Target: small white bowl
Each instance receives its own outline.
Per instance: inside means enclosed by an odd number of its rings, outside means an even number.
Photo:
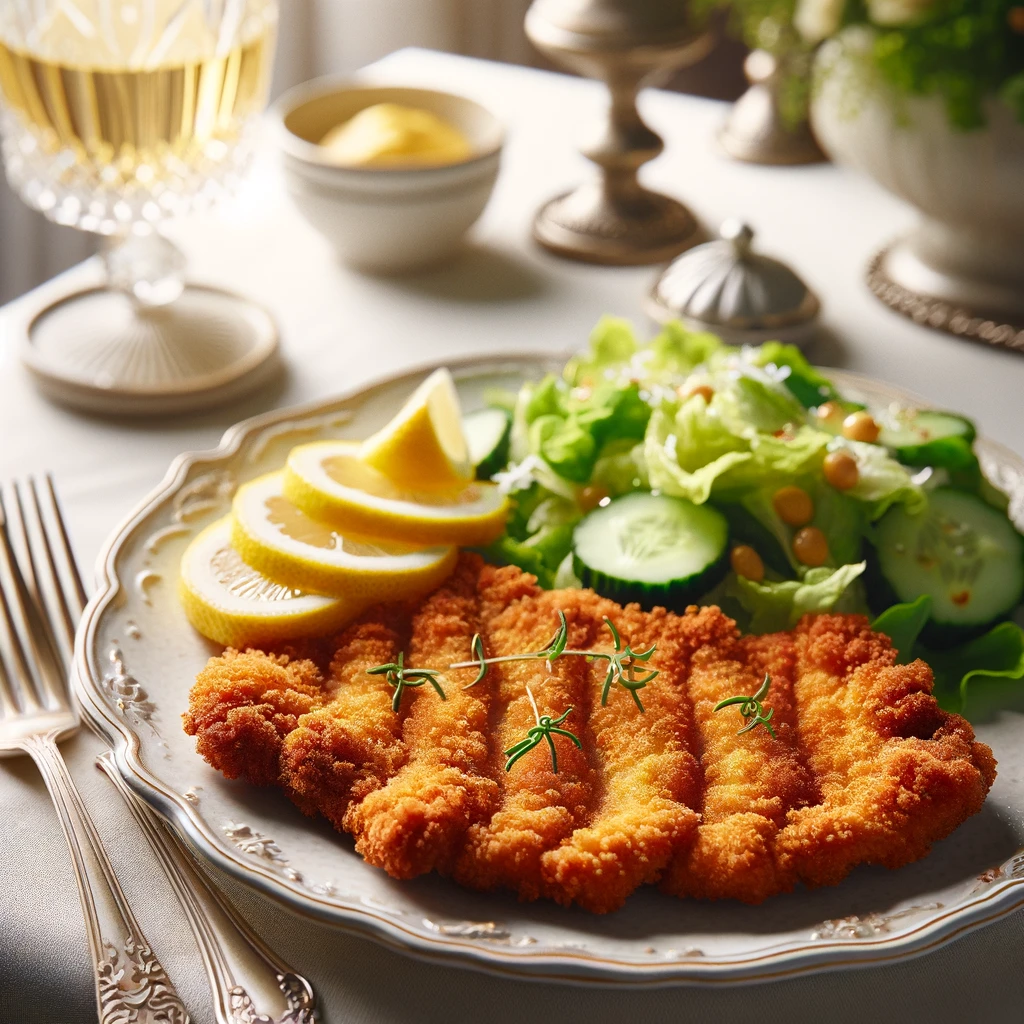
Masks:
[[[463,237],[485,208],[498,173],[504,133],[501,123],[481,105],[458,95],[417,88],[361,86],[329,77],[301,85],[284,94],[271,109],[289,192],[305,219],[333,244],[343,262],[376,273],[397,273],[439,262],[457,252]],[[424,168],[376,168],[342,167],[333,164],[319,143],[329,130],[370,106],[384,101],[429,110],[461,130],[472,146],[473,156],[457,163]]]

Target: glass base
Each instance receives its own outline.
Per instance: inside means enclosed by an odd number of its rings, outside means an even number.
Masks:
[[[144,306],[121,291],[103,287],[77,292],[61,299],[39,312],[29,324],[23,350],[23,359],[45,392],[55,400],[81,409],[113,415],[158,415],[195,410],[220,404],[266,382],[277,361],[278,334],[269,312],[237,295],[204,286],[188,285],[174,301],[162,306]]]

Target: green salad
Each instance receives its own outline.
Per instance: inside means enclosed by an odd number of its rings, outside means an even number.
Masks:
[[[974,451],[975,427],[958,414],[898,407],[871,409],[843,394],[794,347],[776,342],[740,348],[672,323],[647,344],[639,343],[629,322],[607,317],[594,328],[589,345],[558,374],[524,384],[518,393],[488,393],[488,407],[465,416],[465,429],[479,478],[495,480],[510,496],[511,510],[504,535],[485,552],[492,560],[521,566],[546,587],[588,586],[610,598],[680,611],[693,604],[718,604],[746,631],[759,633],[790,629],[809,612],[863,613],[892,638],[901,662],[922,656],[936,671],[936,695],[946,708],[967,713],[1013,692],[1006,683],[1024,678],[1024,632],[1013,620],[1024,596],[1024,541],[1007,515],[1007,498],[984,478]]]

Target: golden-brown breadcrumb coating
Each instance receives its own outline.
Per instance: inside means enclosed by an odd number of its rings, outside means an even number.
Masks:
[[[662,886],[673,894],[713,898],[730,897],[753,903],[791,888],[797,879],[789,864],[778,863],[774,841],[791,808],[808,803],[814,788],[799,752],[795,709],[792,696],[793,660],[772,638],[749,637],[737,642],[724,636],[718,645],[709,644],[695,653],[688,678],[688,690],[697,723],[704,781],[701,820],[694,843],[676,858]],[[756,693],[767,670],[772,681],[764,705],[772,708],[771,724],[775,737],[762,725],[741,734],[739,730],[748,724],[734,705],[715,712],[714,707],[725,698]]]
[[[808,615],[793,632],[739,638],[735,624],[717,608],[689,609],[684,615],[619,606],[587,590],[539,591],[533,576],[464,553],[449,581],[421,603],[372,609],[339,636],[263,652],[226,650],[198,675],[183,722],[201,756],[226,776],[257,784],[280,784],[305,813],[318,813],[354,836],[359,853],[399,879],[435,870],[475,889],[509,888],[522,899],[547,898],[600,913],[616,909],[637,886],[652,882],[677,895],[758,902],[797,884],[835,884],[860,862],[897,867],[918,858],[980,808],[995,777],[995,761],[964,719],[941,710],[931,694],[932,674],[923,662],[897,666],[890,641],[858,616]],[[552,638],[560,610],[567,616],[569,649],[611,650],[607,615],[634,650],[658,644],[649,664],[660,673],[640,693],[644,714],[620,686],[600,704],[606,662],[576,656],[492,664],[482,682],[465,690],[477,672],[447,666],[470,659],[472,636],[480,632],[489,658],[539,649]],[[537,723],[527,686],[541,716],[573,709],[563,725],[581,739],[583,750],[557,735],[558,773],[543,741],[505,772],[505,752]],[[428,685],[406,690],[396,714],[388,680],[366,670],[395,659],[402,650],[409,666],[440,669],[444,700]],[[746,723],[735,706],[713,711],[722,698],[755,693],[766,671],[773,681],[763,707],[773,709],[774,739],[762,725],[740,734]]]
[[[239,652],[229,648],[221,656],[212,658],[197,678],[191,691],[189,709],[183,716],[184,728],[189,735],[197,736],[197,752],[228,778],[241,778],[258,786],[279,782],[281,742],[296,729],[300,716],[320,708],[324,700],[323,681],[315,664],[308,660],[292,660],[286,655],[270,655],[253,651]]]
[[[598,624],[607,616],[615,623],[623,642],[639,653],[655,644],[659,676],[638,693],[645,708],[642,714],[625,690],[615,687],[602,707],[600,695],[608,664],[600,659],[591,665],[589,729],[593,737],[595,766],[599,786],[590,823],[576,830],[566,842],[544,854],[543,868],[554,898],[563,903],[574,902],[597,913],[617,909],[638,885],[656,880],[679,847],[697,828],[701,786],[698,764],[692,753],[692,709],[682,683],[694,651],[735,627],[716,609],[693,610],[685,616],[672,615],[661,609],[647,614],[634,605],[623,608],[586,590],[576,594],[578,607]],[[612,648],[610,630],[598,628],[595,649]]]
[[[409,761],[381,788],[351,807],[344,827],[356,837],[356,850],[368,861],[398,878],[410,878],[432,870],[449,871],[468,827],[489,818],[499,803],[499,785],[488,772],[490,684],[488,680],[466,690],[477,674],[473,669],[459,669],[443,674],[444,701],[427,683],[412,703],[402,731]],[[494,599],[503,604],[505,584],[512,573],[479,565],[475,560],[462,560],[450,579],[424,603],[413,620],[409,662],[410,666],[444,666],[470,659],[472,636],[480,630],[480,604]]]
[[[304,715],[282,743],[280,759],[280,782],[299,807],[308,814],[322,813],[336,828],[341,828],[351,800],[359,800],[383,784],[405,763],[406,751],[401,738],[401,717],[391,709],[392,693],[383,675],[370,675],[366,669],[395,660],[404,643],[407,619],[403,608],[387,608],[369,612],[341,634],[324,685],[324,704]]]
[[[921,660],[898,666],[889,638],[871,632],[867,620],[858,616],[822,615],[803,619],[795,633],[797,680],[794,688],[801,738],[808,766],[820,788],[821,802],[793,812],[778,839],[778,847],[805,883],[815,885],[837,884],[857,863],[876,863],[893,869],[926,855],[931,846],[980,809],[995,776],[995,763],[989,747],[975,741],[972,728],[962,717],[942,711],[931,695],[933,673]]]
[[[554,773],[549,748],[543,742],[517,761],[512,771],[504,773],[505,751],[526,736],[537,720],[526,687],[532,692],[539,716],[557,717],[570,707],[574,709],[562,726],[584,740],[590,679],[587,663],[582,658],[564,657],[552,663],[545,660],[518,661],[492,665],[488,673],[495,693],[495,722],[492,732],[492,773],[501,781],[501,802],[489,821],[472,826],[454,868],[454,877],[462,884],[478,889],[513,888],[523,899],[535,899],[546,890],[540,858],[586,821],[593,794],[594,778],[586,750],[579,750],[568,738],[556,735],[553,739],[558,759],[558,772]],[[566,612],[569,648],[588,647],[595,629],[593,622],[559,600],[557,592],[545,592],[510,604],[489,623],[485,641],[487,656],[496,657],[543,648],[559,625],[558,608]]]

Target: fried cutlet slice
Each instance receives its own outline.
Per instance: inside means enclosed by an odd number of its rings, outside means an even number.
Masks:
[[[642,712],[623,688],[610,690],[606,706],[599,699],[608,663],[598,660],[591,665],[591,710],[588,724],[593,738],[596,793],[591,822],[541,858],[551,895],[560,903],[574,903],[600,914],[618,908],[639,885],[656,880],[680,846],[690,838],[699,820],[701,784],[699,765],[690,750],[693,732],[692,711],[684,685],[692,652],[724,632],[731,636],[735,626],[716,609],[692,610],[685,616],[675,616],[660,608],[648,614],[634,604],[623,608],[588,591],[564,591],[560,600],[586,611],[599,631],[605,615],[614,622],[624,642],[637,652],[658,645],[654,656],[659,675],[639,693],[646,711]],[[606,627],[595,648],[612,649],[611,636]]]
[[[394,661],[405,642],[408,626],[408,611],[402,606],[385,606],[368,612],[342,633],[324,685],[325,699],[321,706],[302,715],[283,741],[280,753],[280,776],[283,787],[306,814],[321,813],[340,830],[350,803],[363,797],[386,782],[406,761],[406,749],[402,739],[402,719],[391,707],[393,691],[384,675],[370,674],[367,669]]]
[[[776,855],[776,838],[791,809],[807,804],[816,790],[798,749],[796,712],[793,698],[794,652],[761,637],[737,638],[734,630],[695,652],[687,683],[697,725],[704,781],[702,820],[693,843],[679,854],[663,882],[663,889],[676,895],[709,898],[735,898],[752,904],[793,887],[797,877],[790,863]],[[772,709],[771,723],[775,737],[763,726],[739,733],[747,723],[734,705],[715,712],[714,707],[725,698],[756,693],[767,671],[772,681],[763,705]]]
[[[871,631],[866,619],[859,616],[824,615],[803,618],[792,638],[778,637],[778,644],[795,644],[797,671],[794,690],[801,745],[821,792],[821,803],[792,811],[776,845],[802,880],[811,885],[837,884],[856,864],[871,863],[896,868],[926,855],[934,842],[946,836],[980,808],[995,777],[995,764],[989,747],[975,741],[972,727],[960,716],[943,711],[932,696],[932,671],[921,661],[899,666],[889,638]]]
[[[469,826],[490,819],[499,802],[500,786],[489,773],[490,751],[489,711],[493,694],[491,673],[471,689],[463,689],[477,677],[474,669],[457,669],[443,674],[444,701],[430,686],[421,686],[416,692],[402,730],[409,761],[382,787],[351,807],[343,824],[356,838],[356,849],[366,860],[397,878],[410,878],[435,869],[448,874]],[[463,554],[451,578],[423,604],[413,620],[409,665],[428,667],[445,666],[472,658],[471,643],[475,633],[486,630],[486,621],[509,602],[538,592],[531,578],[512,568],[495,569],[475,555]]]
[[[471,825],[452,873],[459,883],[475,889],[511,888],[525,901],[544,895],[546,887],[541,857],[587,821],[593,792],[593,772],[586,752],[593,744],[586,727],[591,693],[589,668],[583,658],[563,657],[553,662],[541,659],[499,663],[491,666],[496,706],[492,731],[491,774],[501,782],[501,803],[489,821]],[[558,609],[566,614],[569,648],[584,648],[593,640],[593,622],[576,607],[564,608],[564,598],[554,591],[515,601],[488,623],[484,639],[487,656],[500,657],[543,648],[559,625]],[[562,725],[581,739],[585,749],[579,751],[567,737],[554,736],[559,771],[554,773],[549,749],[543,741],[515,763],[510,772],[504,772],[505,751],[525,738],[538,721],[528,694],[532,693],[539,716],[559,717],[568,707],[574,709]]]
[[[240,778],[255,785],[268,785],[280,782],[280,754],[283,741],[296,727],[300,717],[321,707],[325,698],[321,673],[313,661],[254,651],[239,652],[229,647],[221,656],[212,658],[198,675],[190,693],[188,711],[182,716],[185,733],[197,737],[197,752],[229,779]]]

